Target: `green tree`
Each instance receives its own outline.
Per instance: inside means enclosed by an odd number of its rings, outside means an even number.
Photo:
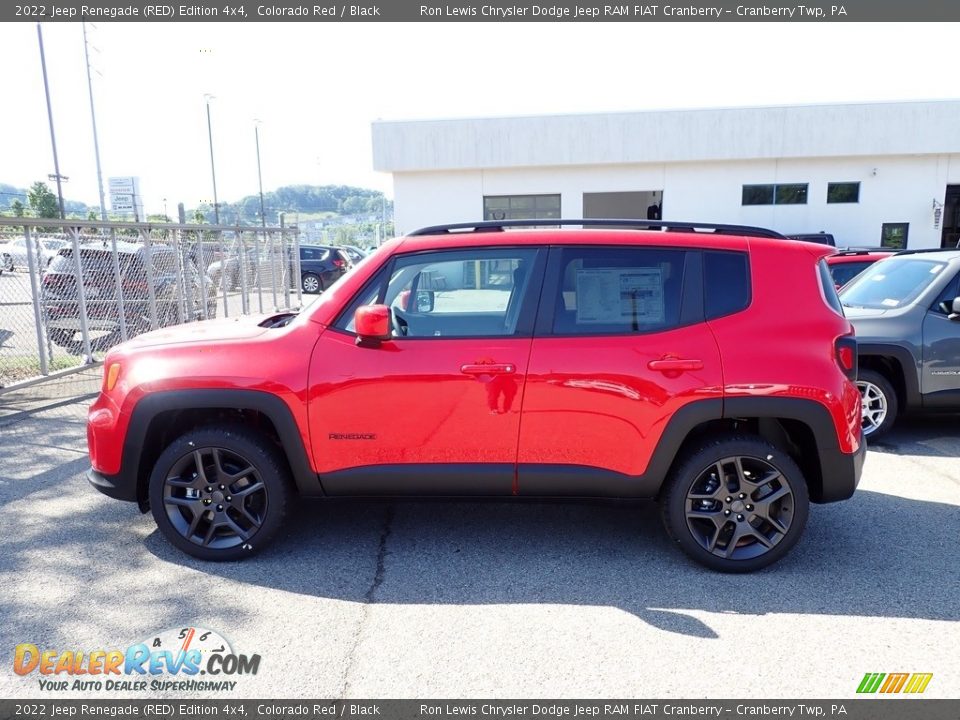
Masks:
[[[19,217],[23,217],[25,213],[25,207],[22,202],[18,199],[13,201],[10,207],[13,212],[14,216]]]
[[[60,216],[58,199],[45,183],[41,182],[37,182],[33,184],[28,192],[28,201],[36,216],[42,218],[57,218]]]

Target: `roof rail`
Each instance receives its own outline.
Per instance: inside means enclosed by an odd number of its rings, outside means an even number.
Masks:
[[[774,230],[751,226],[678,221],[624,219],[523,219],[521,220],[502,220],[452,224],[424,227],[409,233],[408,237],[444,234],[478,232],[500,232],[511,227],[549,227],[558,226],[607,227],[621,229],[675,231],[684,232],[705,231],[735,235],[781,239],[788,239]]]
[[[941,248],[908,249],[897,251],[893,251],[898,255],[906,255],[930,253],[955,251],[960,248],[941,247]]]

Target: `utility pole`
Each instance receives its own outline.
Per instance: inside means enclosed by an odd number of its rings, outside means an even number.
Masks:
[[[91,67],[89,53],[89,46],[86,29],[86,23],[82,22],[82,29],[83,34],[89,97],[96,165],[101,217],[102,221],[107,222],[107,215],[105,205],[105,196],[102,175],[94,101],[92,86]]]
[[[263,192],[261,166],[259,135],[259,130],[260,120],[254,119],[257,163],[260,207],[260,212],[262,223],[262,227],[266,229],[265,211],[264,196]]]
[[[206,109],[208,129],[208,135],[210,154],[211,170],[214,201],[215,224],[220,225],[219,209],[219,205],[217,193],[214,154],[212,135],[212,128],[210,108],[210,101],[216,98],[210,94],[205,94]]]
[[[42,73],[47,107],[56,180],[60,214],[60,219],[65,219],[65,212],[62,188],[62,177],[60,173],[51,102],[46,68],[44,48],[41,25],[38,21],[37,27]]]

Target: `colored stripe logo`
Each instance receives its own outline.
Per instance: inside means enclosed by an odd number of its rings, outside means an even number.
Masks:
[[[856,691],[859,694],[870,694],[877,693],[890,694],[894,693],[915,694],[923,693],[933,677],[933,673],[892,673],[888,674],[882,673],[871,673],[867,672],[864,676]]]

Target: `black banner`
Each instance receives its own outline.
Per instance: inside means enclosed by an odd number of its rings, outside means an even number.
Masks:
[[[307,720],[368,720],[373,717],[394,720],[413,720],[463,718],[502,720],[610,720],[639,719],[676,720],[684,718],[742,718],[746,720],[805,720],[809,718],[841,718],[845,720],[957,720],[960,716],[960,700],[925,700],[914,698],[837,700],[579,700],[242,700],[61,700],[43,698],[31,700],[0,700],[0,720],[62,718],[85,720],[96,718],[242,718],[248,720],[288,720],[292,718]]]
[[[809,22],[947,22],[960,20],[960,3],[937,0],[831,0],[827,3],[816,0],[803,4],[760,2],[753,0],[678,0],[674,3],[624,4],[562,0],[487,0],[370,0],[356,4],[287,0],[193,0],[184,4],[153,3],[142,0],[43,0],[33,3],[5,0],[0,6],[0,21],[122,21],[181,22],[187,21],[272,22],[377,22]]]

